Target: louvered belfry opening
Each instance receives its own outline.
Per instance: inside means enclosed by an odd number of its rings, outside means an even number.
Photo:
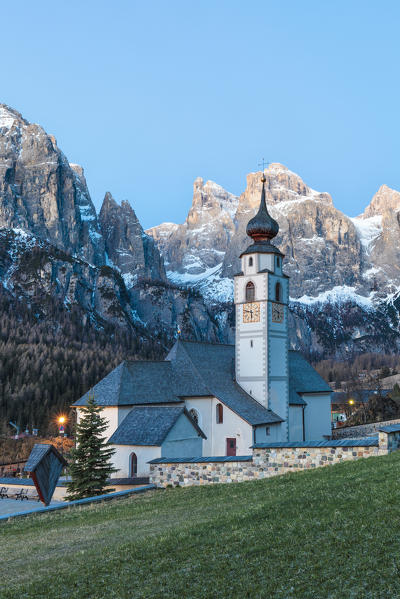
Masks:
[[[246,286],[246,301],[249,302],[253,302],[255,298],[255,287],[253,282],[249,281]]]

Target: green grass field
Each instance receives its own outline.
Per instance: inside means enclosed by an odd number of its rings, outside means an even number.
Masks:
[[[375,599],[400,597],[400,452],[390,455],[256,482],[151,492],[128,499],[53,514],[32,516],[0,525],[0,599],[19,598],[89,598],[93,599],[174,598],[308,598]]]

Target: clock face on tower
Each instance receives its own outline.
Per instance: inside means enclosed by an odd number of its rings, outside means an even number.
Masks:
[[[272,320],[273,322],[282,323],[284,319],[284,309],[283,305],[275,303],[272,303]]]
[[[260,304],[256,302],[248,303],[243,304],[243,322],[245,323],[260,322]]]

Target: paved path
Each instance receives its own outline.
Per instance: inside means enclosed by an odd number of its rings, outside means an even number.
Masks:
[[[41,502],[30,500],[19,500],[3,498],[4,499],[0,499],[0,516],[4,516],[10,514],[18,513],[42,509],[44,506]],[[50,505],[53,506],[61,505],[65,502],[57,501],[52,501]]]

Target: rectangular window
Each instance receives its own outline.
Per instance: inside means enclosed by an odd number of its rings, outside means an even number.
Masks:
[[[269,436],[270,434],[270,428],[268,425],[266,428],[266,436]]]

